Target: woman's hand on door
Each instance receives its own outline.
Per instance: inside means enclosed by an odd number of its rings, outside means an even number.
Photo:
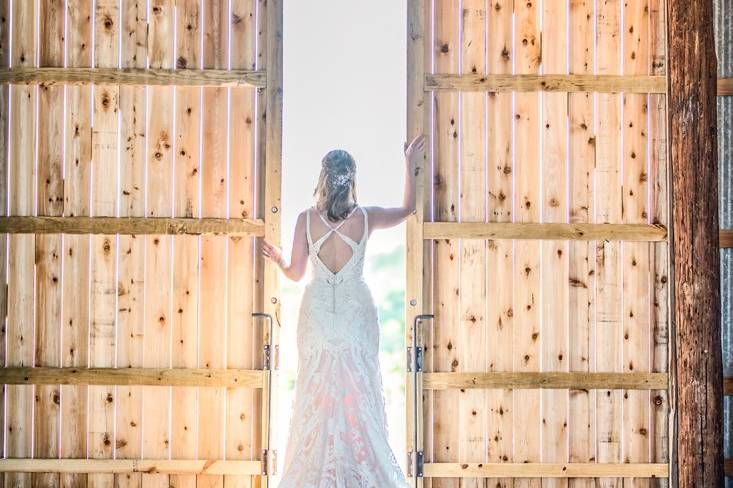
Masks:
[[[283,267],[284,263],[282,255],[282,251],[278,247],[273,245],[268,242],[263,238],[262,241],[262,254],[267,258],[271,260],[281,268]]]

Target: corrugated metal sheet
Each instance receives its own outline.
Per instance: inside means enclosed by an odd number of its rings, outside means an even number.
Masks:
[[[722,228],[733,229],[733,97],[718,97],[719,179],[720,223]],[[721,318],[723,353],[723,370],[725,376],[733,376],[733,249],[721,250]],[[718,77],[733,77],[733,0],[715,0],[715,26],[716,48],[718,60]],[[725,458],[733,458],[733,398],[727,396],[724,401],[724,421],[725,433],[724,440]],[[726,488],[733,488],[733,478],[726,478]]]

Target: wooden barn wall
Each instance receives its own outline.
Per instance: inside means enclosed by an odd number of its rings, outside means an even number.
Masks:
[[[721,229],[732,231],[733,225],[733,96],[722,96],[718,98],[719,190],[719,216]],[[728,379],[733,377],[733,249],[729,247],[720,249],[721,279],[721,329],[723,352],[723,376]],[[730,79],[733,75],[733,2],[729,0],[715,0],[715,31],[718,66],[718,77]],[[733,397],[729,387],[725,387],[724,403],[724,453],[727,460],[733,459]],[[729,461],[726,465],[726,487],[733,487],[733,476]]]
[[[629,373],[668,371],[667,241],[487,239],[442,238],[433,240],[432,304],[435,317],[426,333],[425,372],[596,372]],[[533,91],[464,91],[447,89],[426,93],[426,131],[430,136],[427,182],[430,212],[424,221],[442,222],[668,224],[665,94],[648,93]],[[631,463],[668,463],[669,409],[666,390],[455,388],[425,390],[424,427],[425,463]],[[665,75],[665,0],[533,0],[425,0],[425,72],[439,74],[545,75],[550,74],[605,75]],[[511,478],[431,477],[424,475],[432,487],[499,486],[656,486],[667,481],[644,478]]]
[[[36,216],[189,217],[262,218],[263,116],[264,96],[254,87],[182,87],[164,86],[34,84],[2,86],[2,127],[0,177],[0,215]],[[262,368],[262,328],[253,326],[251,312],[261,310],[263,272],[253,236],[12,234],[0,236],[0,275],[8,292],[0,295],[0,314],[5,317],[0,354],[6,367]],[[262,390],[224,387],[4,385],[1,453],[8,458],[210,459],[261,460]],[[199,69],[261,69],[264,65],[265,0],[1,0],[0,5],[0,61],[4,67],[67,67]],[[259,476],[175,475],[148,473],[103,474],[4,473],[5,486],[251,486],[259,483]]]

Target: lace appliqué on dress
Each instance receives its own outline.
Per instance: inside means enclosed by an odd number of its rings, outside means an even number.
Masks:
[[[409,486],[389,444],[384,393],[378,357],[379,335],[379,319],[372,295],[363,278],[363,260],[368,231],[367,211],[357,206],[364,213],[364,232],[360,242],[344,239],[353,248],[353,254],[347,263],[336,273],[331,272],[317,256],[320,245],[332,231],[344,235],[332,228],[314,244],[310,234],[310,212],[306,213],[306,230],[313,272],[311,281],[306,285],[299,310],[297,335],[298,351],[298,371],[283,472],[278,488],[405,488]]]

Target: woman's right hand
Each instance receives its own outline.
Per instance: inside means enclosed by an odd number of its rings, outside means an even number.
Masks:
[[[404,150],[406,161],[409,164],[412,174],[414,174],[414,170],[419,161],[423,160],[423,152],[425,148],[425,136],[422,134],[418,134],[409,144],[405,141],[404,146]]]

